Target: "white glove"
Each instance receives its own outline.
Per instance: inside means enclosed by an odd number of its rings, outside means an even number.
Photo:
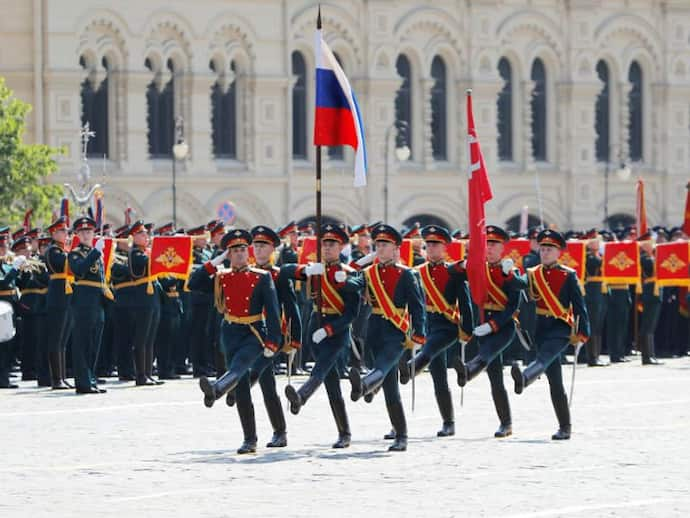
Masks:
[[[269,358],[273,357],[275,353],[270,349],[268,347],[264,347],[263,349],[263,353],[264,357]]]
[[[25,264],[27,260],[26,257],[19,255],[13,261],[12,265],[14,269],[18,269],[23,265]]]
[[[95,242],[94,248],[100,252],[102,252],[105,246],[105,239],[102,237]]]
[[[480,337],[485,336],[491,333],[492,329],[489,323],[485,323],[478,326],[473,330],[473,334],[476,336]]]
[[[226,250],[215,258],[211,260],[211,264],[216,267],[223,263],[227,257],[228,253],[228,252],[227,248]]]
[[[356,261],[356,264],[361,267],[367,266],[373,262],[376,256],[376,252],[370,252],[370,253],[364,256]]]
[[[325,269],[323,263],[309,263],[304,269],[304,271],[307,276],[320,275],[324,274]]]
[[[334,277],[335,281],[339,283],[345,282],[347,278],[347,273],[344,271],[340,270],[336,272],[335,271]]]
[[[319,343],[328,336],[327,331],[323,328],[318,328],[312,335],[312,339],[314,344],[318,344]]]
[[[602,257],[603,256],[605,249],[605,245],[603,241],[602,241],[599,246],[599,253]]]
[[[501,261],[501,266],[503,274],[507,275],[511,272],[514,267],[514,262],[511,258],[506,258]]]

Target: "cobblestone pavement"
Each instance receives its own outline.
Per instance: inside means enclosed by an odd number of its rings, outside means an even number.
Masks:
[[[497,424],[486,375],[466,387],[463,408],[452,370],[457,434],[451,438],[436,438],[440,423],[429,374],[418,376],[416,412],[410,413],[411,384],[402,388],[410,431],[410,444],[406,453],[388,453],[382,435],[390,429],[381,394],[372,404],[348,402],[354,444],[347,450],[331,450],[336,432],[324,389],[320,389],[298,416],[288,415],[289,447],[278,450],[262,448],[271,434],[258,387],[253,390],[258,424],[260,449],[256,455],[238,456],[234,451],[242,441],[237,413],[220,401],[211,409],[204,408],[196,380],[184,380],[157,387],[134,388],[131,383],[108,382],[106,395],[82,396],[36,388],[25,382],[18,391],[0,391],[1,452],[0,477],[0,516],[119,516],[372,516],[376,518],[416,516],[586,517],[611,516],[688,516],[690,512],[690,447],[685,439],[690,431],[690,358],[669,360],[661,367],[642,367],[636,362],[599,369],[578,367],[573,413],[573,438],[568,442],[552,442],[549,437],[557,428],[544,376],[519,397],[513,394],[509,372],[504,372],[511,399],[515,435],[502,441],[492,438]],[[349,382],[343,381],[343,391],[349,394]],[[571,366],[563,374],[569,384]],[[287,380],[279,378],[281,394]],[[307,378],[293,378],[297,386]]]

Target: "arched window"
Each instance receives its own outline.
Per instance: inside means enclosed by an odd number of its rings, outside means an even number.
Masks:
[[[431,76],[434,81],[431,91],[431,121],[432,143],[433,158],[436,160],[447,160],[447,99],[446,66],[443,60],[440,56],[434,56],[431,66]]]
[[[402,226],[408,228],[410,228],[418,223],[422,227],[430,225],[442,226],[451,231],[453,230],[445,219],[433,214],[424,213],[420,213],[412,216],[403,221]]]
[[[513,136],[512,127],[513,123],[512,116],[512,91],[513,87],[512,80],[512,68],[510,62],[505,58],[501,58],[498,64],[498,68],[499,74],[504,83],[503,87],[499,94],[497,102],[497,111],[498,118],[497,122],[498,138],[498,150],[499,160],[508,161],[513,161]]]
[[[641,161],[643,158],[643,72],[638,62],[634,61],[630,66],[628,78],[632,86],[630,92],[628,101],[629,105],[629,135],[628,139],[629,151],[629,156],[632,161]]]
[[[292,154],[294,159],[307,159],[307,91],[306,64],[302,53],[295,51],[292,54],[292,75],[296,77],[292,92]]]
[[[232,76],[229,81],[224,72],[218,70],[215,62],[211,61],[210,65],[211,70],[220,76],[211,88],[212,124],[212,133],[213,153],[216,158],[233,159],[237,157],[236,150],[237,135],[236,128],[236,81],[234,80],[235,62],[230,63],[230,72]]]
[[[147,111],[149,155],[153,158],[171,158],[174,135],[174,84],[175,66],[172,60],[168,60],[166,66],[171,75],[167,83],[163,84],[161,78],[161,73],[154,70],[151,60],[146,59],[146,67],[156,74],[147,88]]]
[[[596,70],[599,79],[604,85],[596,101],[595,112],[596,120],[595,124],[596,138],[596,157],[599,162],[610,162],[610,85],[609,70],[607,64],[602,60],[597,63]]]
[[[531,78],[534,83],[534,88],[531,101],[532,125],[532,149],[534,159],[538,161],[546,161],[547,157],[547,100],[546,73],[544,65],[541,59],[537,58],[533,63],[531,71]]]
[[[396,143],[396,148],[407,146],[412,152],[412,81],[412,72],[409,60],[405,55],[399,55],[396,61],[396,71],[403,81],[396,93],[395,104],[395,123],[397,128]]]
[[[96,134],[89,140],[87,148],[87,156],[98,157],[108,156],[109,151],[108,94],[108,89],[110,65],[104,56],[100,64],[106,72],[105,76],[99,85],[95,85],[96,75],[95,69],[85,78],[81,85],[81,101],[82,111],[81,120],[82,126],[88,122],[90,130]],[[80,57],[80,64],[85,70],[88,66],[85,57]]]
[[[505,230],[517,233],[521,232],[520,231],[520,226],[522,219],[522,214],[518,214],[511,217],[506,221],[505,226]],[[541,226],[541,222],[538,216],[532,214],[528,214],[527,229]],[[547,222],[545,222],[545,226],[549,226]]]
[[[328,149],[328,158],[332,160],[344,160],[344,146],[329,146]],[[341,67],[344,68],[340,57],[337,52],[332,52],[336,60]]]

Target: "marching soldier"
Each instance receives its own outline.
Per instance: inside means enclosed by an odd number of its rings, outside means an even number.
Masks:
[[[640,318],[639,339],[642,365],[658,365],[663,364],[655,358],[654,334],[659,318],[661,308],[662,288],[656,285],[656,262],[654,250],[654,242],[650,231],[638,237],[640,245],[641,276],[643,285],[641,298],[643,308]]]
[[[104,298],[111,298],[112,294],[105,284],[102,254],[106,241],[100,237],[92,248],[91,246],[96,225],[94,220],[86,216],[82,216],[74,221],[73,228],[80,242],[68,255],[69,268],[75,277],[74,291],[71,302],[74,319],[74,327],[72,333],[72,360],[75,377],[75,387],[77,394],[103,393],[107,391],[97,387],[93,369],[94,369],[100,345],[104,322]]]
[[[536,338],[538,345],[537,358],[522,371],[516,361],[512,364],[511,372],[515,385],[515,393],[520,394],[540,375],[545,372],[549,382],[552,403],[559,423],[559,430],[552,436],[552,440],[569,440],[571,433],[571,426],[568,402],[563,383],[560,356],[575,338],[578,342],[586,341],[590,333],[588,314],[577,276],[575,271],[558,263],[560,252],[567,246],[563,235],[553,230],[547,229],[540,232],[538,237],[541,264],[528,270],[528,288],[530,297],[536,301],[537,309]]]
[[[132,294],[131,290],[120,291],[119,286],[131,281],[129,266],[129,245],[128,241],[129,225],[124,225],[114,230],[116,243],[110,279],[115,291],[115,298],[113,310],[113,317],[114,331],[113,344],[115,350],[119,381],[136,381],[133,364],[132,331],[134,326],[130,321],[130,299]]]
[[[372,314],[368,322],[367,341],[367,348],[372,351],[374,359],[372,371],[362,379],[358,370],[354,368],[350,370],[350,380],[352,385],[351,398],[354,402],[364,396],[366,402],[370,402],[379,389],[383,388],[389,417],[396,434],[394,443],[389,447],[389,451],[405,451],[407,447],[407,425],[400,395],[397,374],[397,366],[405,348],[413,348],[414,344],[423,345],[425,341],[425,308],[422,294],[415,275],[411,269],[396,263],[402,241],[400,233],[390,225],[382,224],[373,230],[372,237],[375,241],[376,255],[379,262],[364,270],[368,296],[372,306]],[[407,337],[410,330],[412,337]]]
[[[586,344],[587,360],[589,367],[608,366],[608,363],[600,359],[602,347],[602,335],[606,312],[606,287],[602,275],[602,259],[600,251],[601,241],[596,229],[592,229],[586,236],[588,240],[587,244],[585,288],[585,300],[590,321],[591,333],[590,337]]]
[[[248,267],[249,255],[248,248],[252,241],[251,234],[245,230],[235,229],[226,234],[221,241],[221,248],[226,251],[193,272],[189,280],[190,289],[214,294],[217,309],[224,315],[221,331],[221,343],[224,348],[227,372],[213,383],[205,376],[200,377],[200,387],[204,394],[204,404],[210,408],[214,402],[228,392],[234,390],[239,415],[244,435],[244,442],[238,450],[238,454],[255,453],[257,440],[254,408],[251,398],[248,371],[263,351],[264,355],[271,357],[278,349],[280,341],[280,325],[278,303],[275,287],[270,272]],[[230,258],[230,269],[219,269],[226,258]]]
[[[322,227],[322,237],[321,246],[323,263],[311,263],[307,265],[294,265],[286,267],[286,272],[298,279],[307,282],[310,295],[314,303],[307,336],[311,340],[316,361],[308,379],[297,391],[291,384],[286,387],[285,392],[290,404],[291,412],[296,415],[323,382],[325,386],[338,432],[338,440],[333,444],[333,448],[346,448],[350,446],[351,434],[345,405],[341,390],[337,361],[340,354],[350,346],[350,327],[359,310],[360,302],[360,293],[363,287],[363,283],[359,275],[351,268],[340,262],[340,254],[349,239],[344,229],[336,225],[327,224]],[[316,282],[321,282],[321,307],[319,308],[315,296]]]
[[[273,230],[265,226],[258,226],[251,229],[252,241],[257,269],[264,270],[270,273],[276,289],[281,317],[281,329],[283,337],[282,350],[288,354],[293,350],[299,350],[302,330],[300,315],[293,283],[279,267],[273,265],[272,259],[275,249],[280,243],[280,238]],[[275,376],[273,367],[275,356],[270,357],[260,356],[251,367],[250,384],[253,385],[257,380],[260,384],[267,413],[273,429],[273,438],[265,445],[269,447],[287,447],[286,423],[280,400],[276,388]],[[231,407],[234,403],[234,392],[228,392],[227,401]]]
[[[38,345],[38,353],[39,357],[37,366],[38,382],[38,387],[52,387],[52,380],[50,370],[50,360],[49,355],[52,344],[47,343],[50,341],[43,339],[46,335],[46,325],[47,315],[46,304],[49,279],[46,263],[46,251],[53,239],[48,235],[42,233],[36,241],[38,253],[36,257],[42,265],[44,280],[39,294],[41,301],[38,315],[39,323],[39,333],[42,337]]]
[[[292,221],[277,230],[277,232],[281,240],[287,240],[280,250],[279,256],[276,265],[280,267],[286,264],[293,264],[298,262],[298,256],[297,252],[298,248],[298,228],[295,221]]]
[[[527,286],[523,276],[515,269],[512,259],[502,259],[505,245],[510,239],[508,233],[502,228],[495,226],[486,226],[488,298],[484,306],[484,319],[472,332],[478,343],[478,354],[463,366],[462,360],[457,360],[458,385],[462,387],[485,369],[490,380],[492,397],[500,423],[498,430],[493,434],[497,438],[503,438],[512,435],[512,420],[508,395],[503,382],[503,363],[502,354],[516,338],[517,329],[516,318],[519,311],[522,292]]]
[[[72,288],[68,274],[67,254],[65,249],[68,232],[68,226],[65,217],[60,217],[46,229],[51,235],[52,241],[46,252],[46,264],[49,275],[48,290],[46,298],[46,333],[55,338],[47,342],[52,386],[53,390],[62,390],[75,387],[65,381],[66,375],[66,347],[71,333],[72,323],[72,313],[71,308]]]
[[[446,262],[446,247],[451,241],[450,233],[445,227],[430,225],[421,229],[421,235],[426,244],[427,261],[418,267],[421,283],[426,298],[427,320],[426,342],[418,354],[400,372],[400,383],[405,384],[409,381],[412,370],[416,376],[429,364],[432,377],[436,400],[443,421],[442,428],[436,435],[440,437],[455,435],[453,403],[447,377],[448,361],[446,351],[457,343],[459,335],[462,341],[467,342],[473,330],[473,318],[468,289],[464,276],[455,265]]]

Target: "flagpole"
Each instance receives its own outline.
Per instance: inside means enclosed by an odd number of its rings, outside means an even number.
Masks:
[[[321,188],[322,170],[322,145],[316,145],[316,226],[317,234],[316,251],[317,263],[321,263],[322,259],[321,243],[322,237],[322,192]],[[318,309],[316,314],[317,322],[317,327],[321,326],[322,289],[321,280],[317,275],[316,290],[316,306]],[[319,3],[317,19],[317,30],[321,30],[322,26],[321,19],[320,5]]]

